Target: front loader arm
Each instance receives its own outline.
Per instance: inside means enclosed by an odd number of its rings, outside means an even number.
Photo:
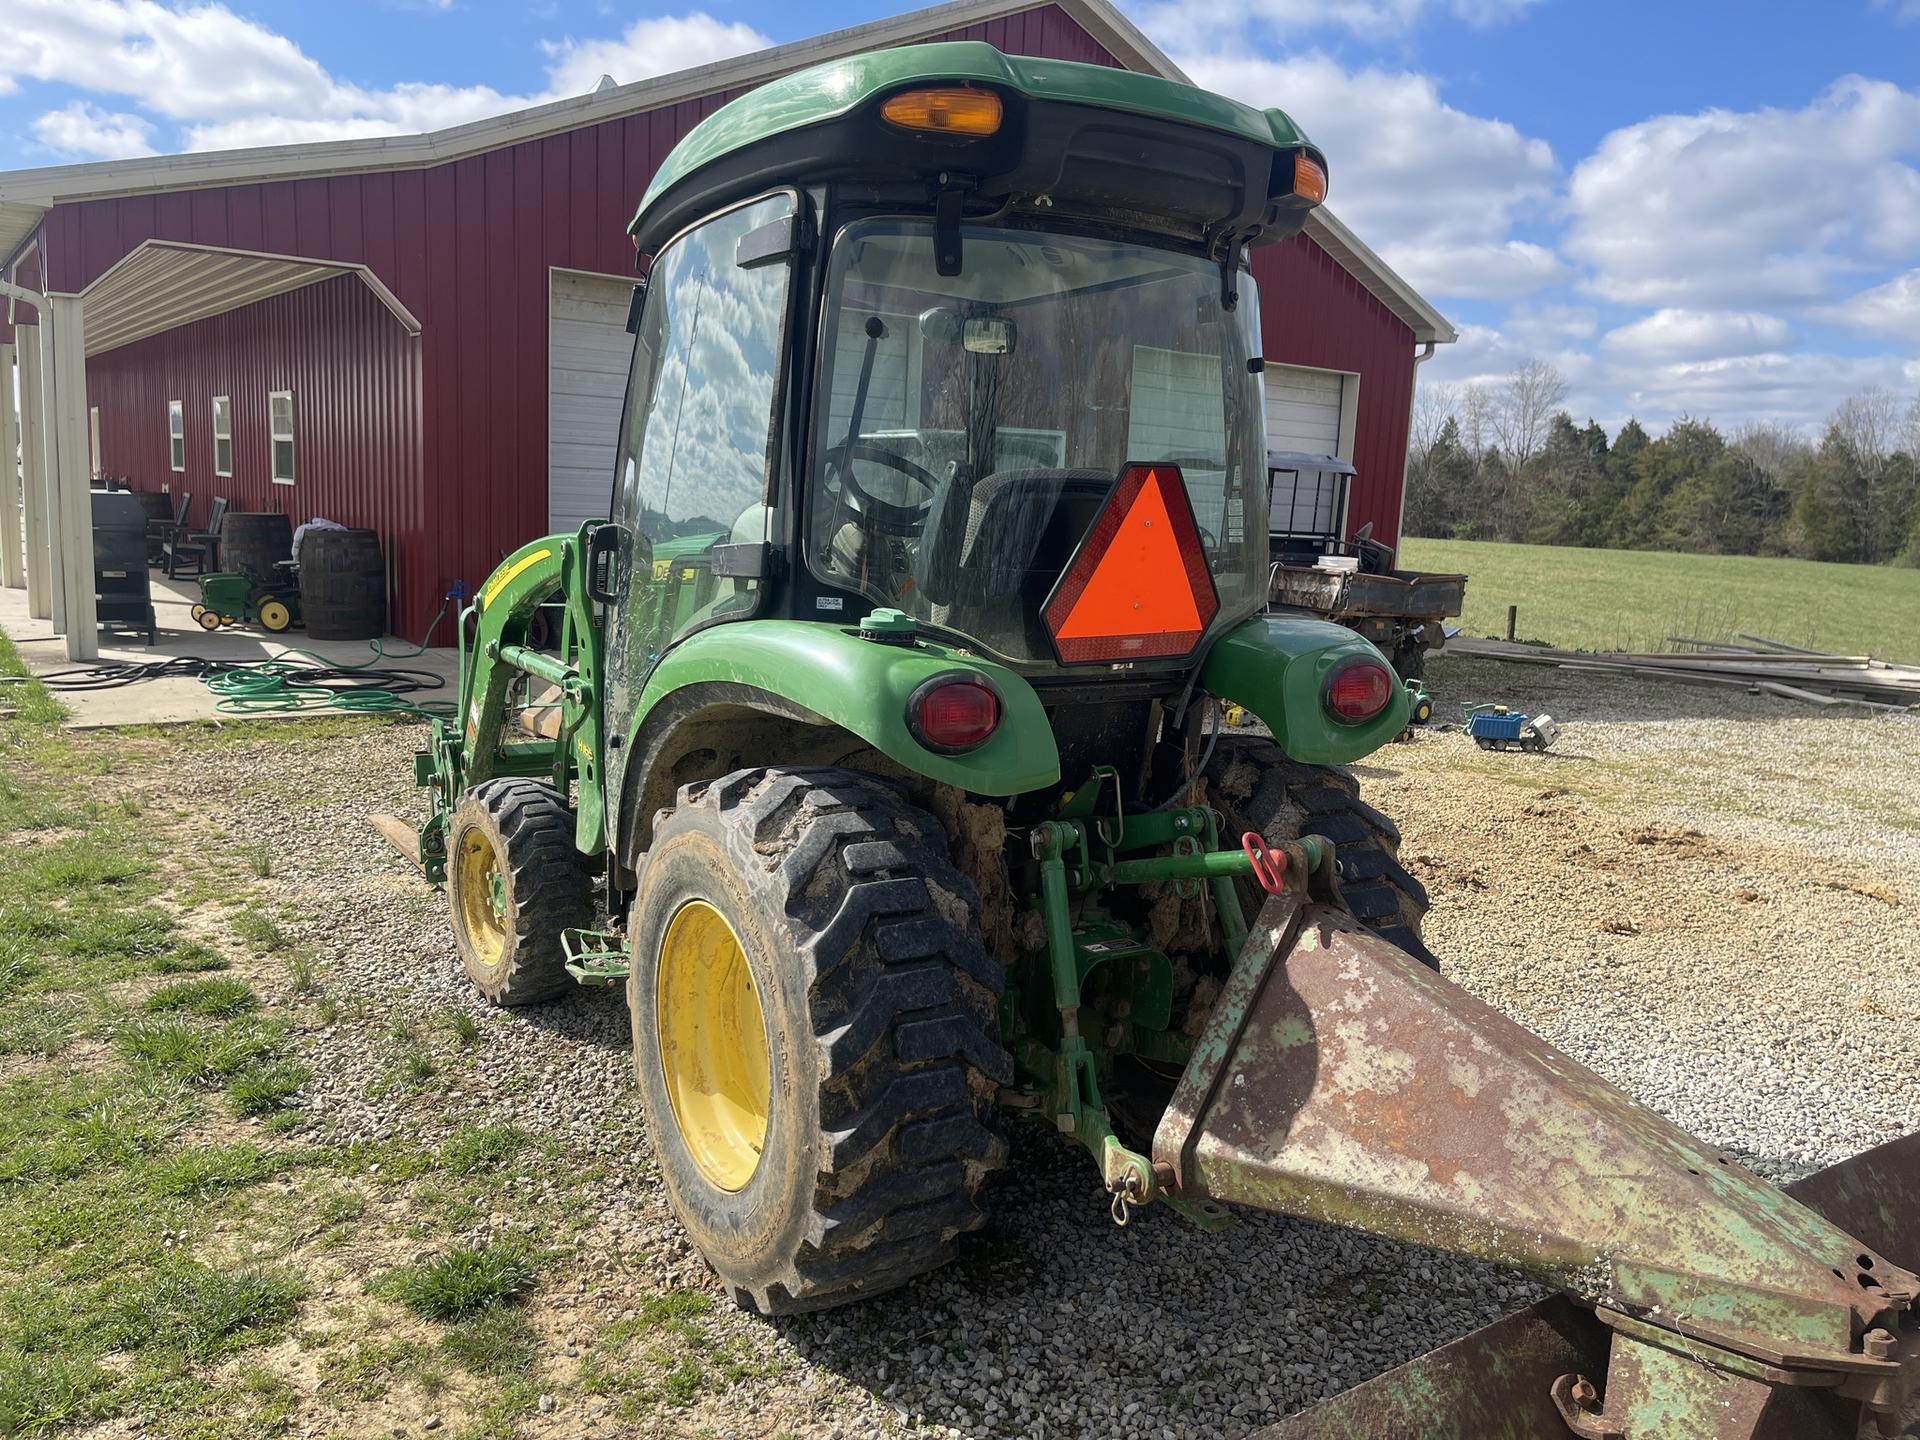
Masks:
[[[588,855],[604,846],[601,691],[604,636],[587,587],[585,556],[591,521],[575,534],[548,536],[524,545],[503,560],[459,617],[459,705],[453,721],[435,720],[430,749],[416,756],[416,781],[435,790],[433,814],[419,832],[419,862],[431,879],[445,879],[445,822],[462,791],[499,775],[548,777],[562,796],[571,796],[576,818],[576,846]],[[556,686],[559,722],[552,735],[508,731],[509,688],[524,676]],[[536,615],[545,605],[550,626],[548,649],[533,649],[528,642]]]
[[[1520,1268],[1562,1289],[1576,1302],[1535,1307],[1270,1431],[1273,1440],[1416,1434],[1427,1440],[1667,1440],[1852,1439],[1880,1420],[1895,1428],[1920,1367],[1911,1227],[1920,1204],[1920,1144],[1905,1141],[1813,1179],[1803,1202],[1733,1163],[1450,981],[1365,930],[1340,906],[1291,886],[1258,917],[1154,1137],[1152,1159],[1170,1194],[1192,1202],[1225,1201],[1336,1224]]]

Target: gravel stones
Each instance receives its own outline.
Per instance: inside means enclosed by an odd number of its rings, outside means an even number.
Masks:
[[[420,729],[396,728],[340,739],[181,750],[160,782],[168,796],[276,854],[269,899],[284,930],[313,951],[338,1016],[299,1041],[314,1076],[300,1098],[328,1141],[394,1139],[431,1147],[462,1123],[512,1123],[561,1146],[594,1180],[532,1175],[516,1182],[534,1197],[584,1194],[591,1222],[575,1257],[543,1270],[539,1304],[556,1312],[555,1356],[674,1285],[710,1289],[716,1324],[762,1361],[761,1372],[642,1433],[752,1436],[1237,1437],[1497,1318],[1536,1294],[1513,1273],[1327,1227],[1250,1214],[1218,1236],[1151,1208],[1114,1228],[1090,1160],[1046,1132],[1016,1125],[1010,1167],[993,1183],[991,1221],[948,1269],[866,1305],[774,1323],[731,1312],[667,1210],[630,1088],[627,1014],[619,991],[587,989],[521,1014],[487,1008],[461,977],[441,900],[364,823],[373,809],[418,817],[425,799],[408,781]],[[1782,702],[1589,675],[1465,664],[1441,657],[1431,677],[1445,719],[1460,699],[1501,699],[1550,711],[1567,726],[1552,755],[1482,754],[1458,734],[1431,733],[1356,766],[1366,798],[1401,822],[1406,861],[1435,899],[1427,937],[1447,973],[1688,1128],[1783,1180],[1920,1125],[1920,1079],[1893,1060],[1920,1007],[1920,720],[1815,714]],[[451,1007],[478,1022],[480,1064],[448,1070],[426,1091],[386,1084],[394,1026],[434,1027]],[[529,1433],[633,1433],[554,1382],[551,1411],[527,1416]],[[499,1211],[478,1221],[475,1236],[512,1228]]]

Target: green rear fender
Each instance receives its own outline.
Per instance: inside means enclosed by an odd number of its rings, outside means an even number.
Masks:
[[[1407,725],[1409,702],[1404,688],[1396,685],[1393,697],[1381,714],[1362,724],[1344,724],[1329,716],[1321,700],[1327,677],[1338,665],[1357,656],[1388,663],[1375,646],[1346,627],[1302,616],[1264,615],[1247,620],[1226,633],[1211,649],[1200,678],[1208,692],[1244,707],[1265,723],[1288,756],[1310,764],[1343,764],[1358,760],[1387,743]]]
[[[1060,777],[1058,754],[1045,712],[1031,686],[1014,671],[923,639],[910,646],[875,643],[837,625],[806,621],[748,620],[711,627],[693,635],[668,652],[648,676],[635,716],[636,731],[659,706],[685,687],[718,682],[749,687],[780,698],[856,735],[906,769],[981,795],[1013,795],[1056,784]],[[996,732],[976,750],[947,756],[925,748],[912,735],[905,720],[909,697],[927,680],[957,671],[980,678],[999,693],[1003,714]]]

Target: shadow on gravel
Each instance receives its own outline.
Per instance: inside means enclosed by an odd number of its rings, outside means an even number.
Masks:
[[[558,1038],[606,1051],[627,1052],[631,1047],[630,1019],[623,991],[618,987],[579,987],[557,999],[539,1004],[516,1008],[508,1012],[516,1022]]]
[[[993,1437],[1239,1436],[1457,1337],[1533,1298],[1536,1292],[1513,1273],[1326,1226],[1244,1212],[1225,1233],[1206,1235],[1164,1209],[1142,1210],[1125,1229],[1114,1226],[1093,1164],[1050,1134],[1027,1125],[1014,1133],[1011,1161],[994,1186],[988,1228],[964,1242],[956,1264],[864,1306],[777,1322],[806,1357],[872,1392],[907,1418]]]

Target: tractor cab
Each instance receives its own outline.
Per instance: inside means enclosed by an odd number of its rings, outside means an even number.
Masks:
[[[961,42],[858,57],[771,84],[742,103],[742,123],[688,139],[656,179],[632,227],[636,248],[652,257],[632,318],[636,344],[612,506],[630,589],[612,608],[608,652],[612,707],[619,711],[672,648],[706,627],[753,618],[857,624],[876,611],[899,616],[894,630],[1001,664],[1037,684],[1084,682],[1079,666],[1119,667],[1175,692],[1198,650],[1266,605],[1267,505],[1256,286],[1246,266],[1247,247],[1294,233],[1325,190],[1324,160],[1279,111],[1257,111],[1154,79],[1009,56]],[[1088,541],[1133,466],[1140,476],[1111,522],[1135,537],[1111,562],[1167,573],[1156,600],[1137,611],[1105,604]]]

